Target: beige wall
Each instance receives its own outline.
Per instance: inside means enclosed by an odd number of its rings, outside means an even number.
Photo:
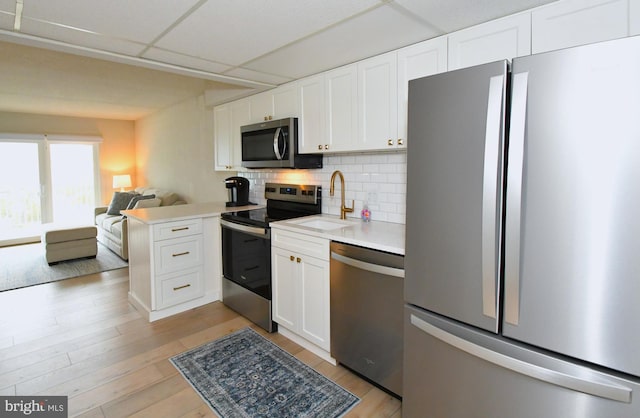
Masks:
[[[103,141],[100,146],[100,161],[101,203],[108,204],[113,194],[112,181],[113,174],[131,174],[133,183],[136,183],[134,121],[113,120],[42,115],[20,113],[0,112],[0,132],[7,133],[52,134],[60,134],[98,136],[102,137]]]
[[[200,96],[183,102],[139,120],[135,124],[137,177],[138,181],[136,186],[151,186],[174,191],[189,203],[227,200],[227,192],[223,184],[223,180],[234,173],[218,172],[214,171],[214,143],[212,110],[204,107],[204,97]]]

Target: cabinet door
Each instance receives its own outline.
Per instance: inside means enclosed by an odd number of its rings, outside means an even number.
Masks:
[[[290,117],[298,117],[297,90],[296,92],[295,84],[291,83],[272,90],[257,94],[250,97],[250,110],[252,123]]]
[[[531,28],[530,13],[522,13],[493,21],[456,32],[448,36],[448,71],[457,69],[505,59],[511,59],[519,56],[530,55],[531,51]]]
[[[298,142],[299,152],[304,153],[316,153],[322,151],[326,138],[326,123],[325,78],[324,73],[316,76],[303,79],[298,82],[299,116],[298,127],[299,131]]]
[[[537,53],[629,36],[629,0],[571,0],[551,4],[532,11],[532,53]]]
[[[218,171],[230,170],[232,165],[231,159],[232,151],[231,127],[230,120],[230,107],[229,103],[224,105],[217,106],[213,108],[214,128],[215,158],[215,170]]]
[[[299,322],[298,317],[299,283],[299,279],[297,274],[298,266],[293,252],[272,246],[272,283],[273,317],[274,321],[288,329],[296,332]]]
[[[292,117],[299,117],[298,104],[298,94],[296,86],[293,82],[292,83],[279,87],[272,91],[273,115],[273,119],[278,119]]]
[[[629,23],[630,21],[629,34],[631,36],[640,35],[640,0],[630,0],[629,11]]]
[[[358,66],[358,150],[377,150],[389,148],[389,143],[393,144],[397,138],[397,52],[392,52],[361,61]]]
[[[250,109],[250,115],[251,123],[255,123],[259,122],[273,119],[273,96],[272,92],[268,91],[253,95],[249,97]]]
[[[248,99],[244,99],[230,103],[230,120],[231,132],[230,136],[231,140],[230,155],[231,169],[236,172],[241,166],[242,161],[241,142],[241,127],[251,123],[250,114],[250,105]]]
[[[324,151],[347,151],[356,150],[357,134],[357,66],[354,64],[328,71],[325,75],[326,100],[327,104],[326,110],[327,114],[326,118],[327,136],[323,143]]]
[[[240,144],[241,138],[240,127],[247,124],[251,123],[250,116],[250,107],[248,99],[244,99],[214,107],[214,131],[215,153],[215,170],[220,171],[236,171],[241,165],[241,148]]]
[[[330,317],[329,304],[330,291],[329,262],[312,257],[306,256],[300,256],[301,260],[299,264],[299,277],[301,290],[300,323],[300,332],[302,336],[325,350],[330,351]]]
[[[407,146],[407,116],[408,94],[408,81],[415,79],[446,71],[447,69],[447,38],[443,36],[437,38],[416,44],[399,50],[397,56],[398,72],[397,76],[398,84],[398,134],[396,140],[390,147],[403,148]]]

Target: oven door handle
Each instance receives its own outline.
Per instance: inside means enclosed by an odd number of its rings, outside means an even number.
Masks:
[[[221,219],[219,224],[224,227],[242,232],[262,238],[266,239],[270,239],[270,229],[250,226],[240,224]]]

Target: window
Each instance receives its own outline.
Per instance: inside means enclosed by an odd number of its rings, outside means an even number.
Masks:
[[[42,224],[91,224],[99,187],[98,147],[102,139],[93,137],[21,135],[0,134],[0,245],[6,245],[36,241],[40,235]]]

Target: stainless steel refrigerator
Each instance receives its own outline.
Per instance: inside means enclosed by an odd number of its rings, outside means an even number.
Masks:
[[[403,417],[564,418],[640,417],[640,36],[519,58],[450,72],[410,81],[409,88],[405,304],[405,331]]]

